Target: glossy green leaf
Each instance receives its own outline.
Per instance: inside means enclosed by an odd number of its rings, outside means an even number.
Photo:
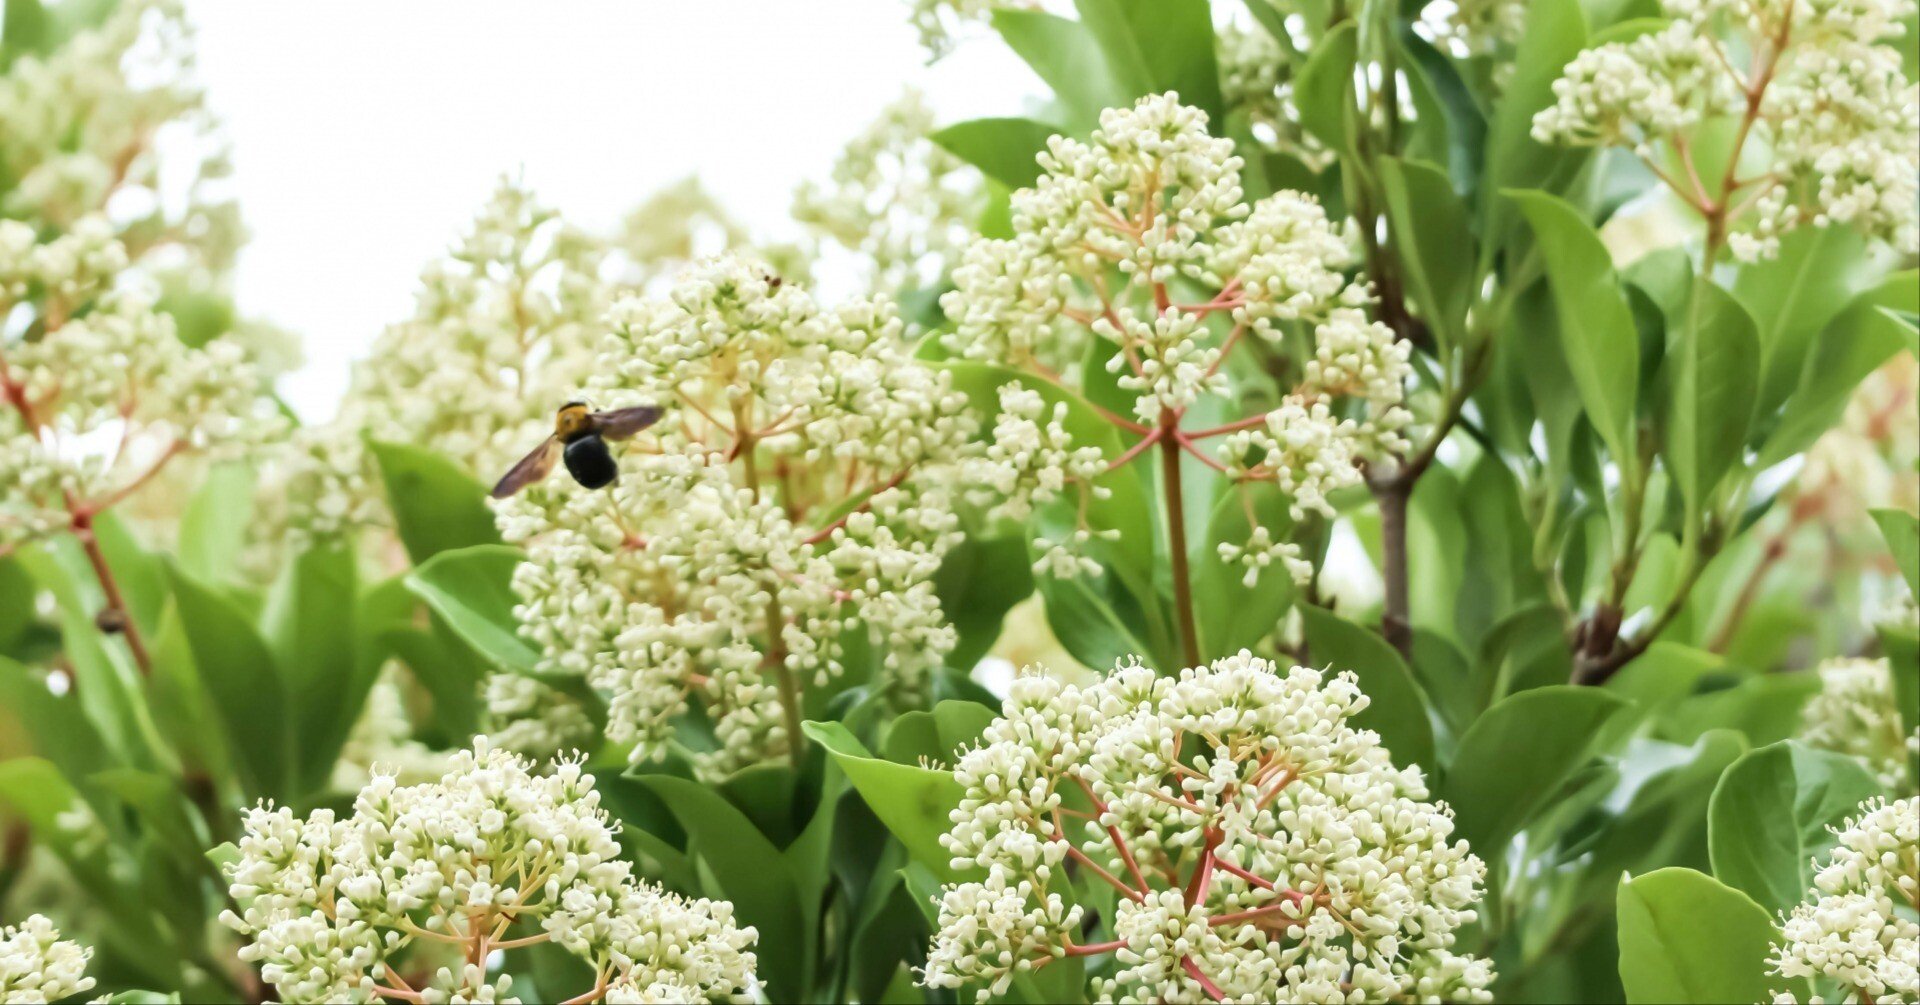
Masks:
[[[1100,46],[1115,80],[1133,97],[1170,92],[1177,93],[1183,103],[1208,113],[1216,132],[1225,127],[1215,48],[1215,31],[1208,0],[1074,0],[1082,23]]]
[[[1630,464],[1636,455],[1634,430],[1640,351],[1635,326],[1607,251],[1596,232],[1570,204],[1542,192],[1514,192],[1509,194],[1533,227],[1553,291],[1562,349],[1588,417],[1618,464]]]
[[[265,638],[284,677],[301,783],[310,790],[324,785],[347,735],[343,725],[355,722],[374,677],[357,664],[354,645],[358,586],[357,561],[351,542],[333,545],[317,544],[292,556],[271,588],[262,621]]]
[[[1285,540],[1294,529],[1286,497],[1272,484],[1252,484],[1227,492],[1213,510],[1205,538],[1192,556],[1194,604],[1203,660],[1219,659],[1253,646],[1272,633],[1292,602],[1295,590],[1291,572],[1278,562],[1258,571],[1252,584],[1246,583],[1247,569],[1238,562],[1228,562],[1220,557],[1220,544],[1244,545],[1252,532],[1248,513],[1277,540]]]
[[[802,727],[809,738],[827,749],[872,811],[905,848],[912,859],[928,868],[943,883],[980,878],[981,870],[958,871],[952,868],[950,855],[938,841],[951,826],[948,815],[958,806],[965,791],[949,772],[874,758],[841,723],[809,722]]]
[[[456,463],[429,450],[407,444],[372,442],[368,445],[378,463],[400,537],[413,563],[418,565],[442,551],[501,541],[486,501],[488,489]]]
[[[1730,294],[1708,282],[1699,287],[1698,325],[1679,327],[1666,363],[1669,378],[1661,431],[1664,455],[1690,513],[1704,513],[1722,480],[1741,458],[1758,386],[1761,349],[1752,316]]]
[[[1622,978],[1629,1003],[1702,1003],[1757,1002],[1773,1000],[1766,960],[1778,932],[1766,911],[1741,892],[1726,887],[1709,876],[1691,869],[1667,868],[1621,882],[1617,897],[1618,933]]]
[[[1059,103],[1071,114],[1080,132],[1092,129],[1102,110],[1127,104],[1132,96],[1114,77],[1098,40],[1083,23],[1038,10],[1002,7],[991,12],[992,25],[1012,50],[1050,87]]]
[[[1352,719],[1354,727],[1374,730],[1400,766],[1418,765],[1432,775],[1436,765],[1433,733],[1424,697],[1399,653],[1376,633],[1339,617],[1324,609],[1303,603],[1299,608],[1312,664],[1337,672],[1352,671],[1359,679],[1361,691],[1369,697],[1369,706]]]
[[[173,577],[174,594],[195,668],[229,739],[237,771],[255,796],[284,795],[293,777],[295,733],[290,722],[285,684],[278,663],[248,617],[225,597],[177,570]]]
[[[1798,383],[1810,350],[1823,331],[1857,295],[1877,282],[1881,270],[1871,264],[1865,239],[1850,227],[1798,228],[1783,235],[1777,255],[1741,266],[1733,283],[1733,294],[1753,316],[1764,363],[1757,407],[1764,413],[1776,410]]]
[[[1588,43],[1587,22],[1580,0],[1534,0],[1526,5],[1526,19],[1515,52],[1512,69],[1489,116],[1481,207],[1488,224],[1483,230],[1483,256],[1511,238],[1509,223],[1515,208],[1499,195],[1505,188],[1525,186],[1559,193],[1572,183],[1579,167],[1591,154],[1583,149],[1542,145],[1531,136],[1534,115],[1556,101],[1552,88],[1566,66]]]
[[[1911,595],[1920,599],[1920,519],[1905,511],[1891,508],[1881,508],[1872,510],[1872,516],[1885,540],[1897,568],[1907,584]]]
[[[1756,467],[1767,467],[1807,448],[1838,420],[1859,382],[1908,345],[1914,326],[1888,310],[1881,302],[1898,294],[1900,287],[1920,283],[1920,277],[1910,270],[1890,277],[1880,287],[1862,294],[1830,322],[1808,352],[1797,383],[1760,448]]]
[[[439,553],[406,576],[407,588],[423,600],[469,645],[505,670],[530,675],[538,673],[540,655],[519,636],[514,607],[517,602],[511,587],[513,571],[525,557],[519,549],[502,545],[480,545]]]
[[[1812,749],[1794,741],[1784,741],[1752,751],[1728,767],[1713,792],[1708,810],[1712,867],[1717,880],[1743,891],[1770,912],[1786,911],[1802,900],[1813,886],[1814,860],[1830,851],[1836,838],[1829,830],[1857,812],[1861,802],[1882,792],[1879,784],[1859,762],[1843,755]]]
[[[1294,97],[1302,128],[1333,150],[1345,150],[1348,145],[1348,118],[1354,103],[1354,77],[1358,31],[1354,22],[1348,20],[1319,38],[1294,83]]]
[[[218,583],[232,579],[251,524],[254,507],[254,472],[246,464],[229,463],[213,466],[181,516],[177,558],[183,570],[203,582]]]
[[[1455,811],[1460,834],[1482,857],[1494,859],[1590,757],[1601,730],[1626,704],[1619,698],[1595,688],[1559,685],[1522,691],[1497,702],[1478,718],[1462,736],[1439,792]]]
[[[959,640],[946,658],[949,665],[961,670],[970,669],[984,657],[999,637],[1007,612],[1034,591],[1027,545],[1018,537],[986,538],[969,536],[947,552],[934,579],[935,590],[947,619],[955,629]]]
[[[1467,209],[1444,172],[1423,162],[1383,158],[1378,166],[1391,233],[1408,289],[1421,315],[1444,347],[1464,345],[1466,315],[1474,296],[1476,275],[1473,237],[1469,229]]]
[[[1050,137],[1060,132],[1057,127],[1027,118],[1002,117],[968,120],[944,128],[929,136],[933,142],[1011,189],[1030,188],[1041,173],[1036,156],[1044,150]]]

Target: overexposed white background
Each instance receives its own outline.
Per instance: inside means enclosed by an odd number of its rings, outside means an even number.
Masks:
[[[518,172],[544,200],[584,227],[607,228],[658,186],[693,174],[757,234],[778,238],[791,232],[786,216],[793,188],[804,178],[825,176],[840,148],[910,83],[926,93],[943,121],[1017,112],[1036,82],[1005,49],[983,39],[929,68],[900,0],[344,0],[306,6],[241,0],[188,0],[187,11],[197,26],[200,78],[234,148],[235,190],[252,237],[239,258],[235,290],[241,310],[290,328],[302,336],[306,366],[281,386],[290,403],[311,422],[331,415],[346,385],[350,365],[386,324],[407,316],[420,267],[450,244],[504,172]]]

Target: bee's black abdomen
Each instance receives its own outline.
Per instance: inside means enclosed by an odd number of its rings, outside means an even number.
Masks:
[[[564,461],[571,476],[582,486],[589,489],[599,489],[613,482],[617,475],[617,466],[605,441],[598,435],[589,434],[580,437],[566,444],[564,451]]]

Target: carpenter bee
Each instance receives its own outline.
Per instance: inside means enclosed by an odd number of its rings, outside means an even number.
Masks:
[[[624,440],[655,423],[662,415],[662,409],[651,405],[594,412],[584,402],[574,401],[562,406],[556,414],[555,432],[507,472],[492,490],[493,498],[505,498],[546,477],[552,470],[556,460],[563,457],[569,473],[583,487],[596,490],[611,483],[617,478],[617,466],[606,442]]]

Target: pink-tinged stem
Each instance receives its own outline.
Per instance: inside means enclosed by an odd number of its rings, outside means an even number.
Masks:
[[[1261,413],[1228,423],[1193,432],[1183,432],[1183,437],[1188,441],[1196,441],[1250,428],[1265,424],[1267,420],[1267,413]]]
[[[1205,993],[1214,1001],[1224,1001],[1226,997],[1225,993],[1201,971],[1198,965],[1193,959],[1191,955],[1184,955],[1181,960],[1182,965],[1185,970],[1202,988]]]
[[[1108,465],[1107,471],[1117,470],[1133,460],[1152,445],[1160,440],[1163,431],[1159,429],[1154,429],[1120,456]]]
[[[1246,881],[1258,887],[1275,891],[1279,889],[1275,883],[1236,865],[1216,858],[1216,865],[1221,869]]]
[[[1144,902],[1144,895],[1141,891],[1131,888],[1068,841],[1067,849],[1070,856],[1095,873],[1121,893],[1135,902]]]
[[[1110,942],[1082,945],[1068,944],[1063,948],[1068,956],[1088,956],[1115,951],[1126,946],[1126,940],[1115,940]]]
[[[1210,926],[1219,926],[1237,923],[1281,912],[1288,907],[1297,906],[1307,900],[1306,895],[1292,889],[1277,891],[1284,900],[1257,908],[1212,917],[1209,921]]]

